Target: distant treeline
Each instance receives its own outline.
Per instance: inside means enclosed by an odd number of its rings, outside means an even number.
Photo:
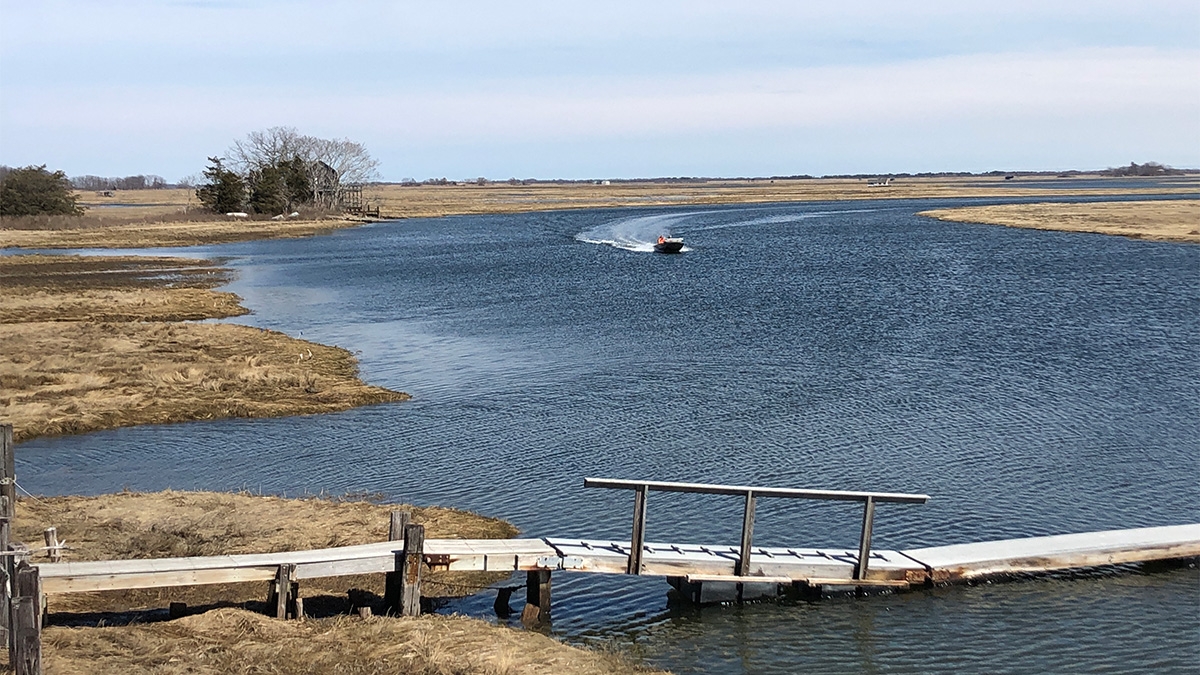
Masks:
[[[94,190],[98,191],[117,190],[163,189],[171,186],[163,177],[155,175],[140,175],[121,177],[106,177],[91,175],[70,177],[70,181],[73,187],[80,190]]]

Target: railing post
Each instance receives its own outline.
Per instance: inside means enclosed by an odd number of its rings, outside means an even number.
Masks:
[[[15,458],[12,424],[0,424],[0,552],[8,552],[11,541],[11,529],[15,514],[16,497]],[[15,559],[7,556],[0,564],[4,573],[0,577],[0,637],[11,646],[10,626],[11,614],[10,605],[15,589]]]
[[[867,495],[865,502],[861,536],[859,549],[858,564],[855,569],[854,580],[865,580],[869,564],[874,511],[874,498]]]
[[[756,499],[753,491],[747,491],[745,495],[745,505],[741,539],[741,543],[738,567],[736,571],[736,576],[748,576],[750,572],[750,565],[755,512],[755,505]]]
[[[634,517],[629,559],[627,567],[627,574],[640,575],[642,566],[642,557],[644,545],[646,513],[646,504],[648,492],[648,485],[642,485],[635,489]]]

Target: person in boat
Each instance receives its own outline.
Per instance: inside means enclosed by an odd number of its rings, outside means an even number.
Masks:
[[[665,236],[661,235],[658,237],[657,244],[661,244],[665,243]]]

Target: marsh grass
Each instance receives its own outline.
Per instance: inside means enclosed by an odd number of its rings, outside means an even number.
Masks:
[[[376,617],[366,620],[345,616],[316,620],[282,622],[239,609],[226,608],[167,622],[116,628],[47,628],[44,632],[46,675],[79,675],[101,672],[166,675],[282,674],[313,673],[437,675],[596,675],[650,672],[624,656],[569,647],[543,634],[513,630],[466,617],[429,615],[410,619]]]
[[[57,256],[3,256],[0,265],[0,420],[13,424],[17,440],[134,425],[232,417],[265,417],[338,411],[361,405],[406,400],[408,395],[364,384],[357,376],[357,363],[348,351],[293,338],[281,333],[238,325],[179,323],[180,319],[204,319],[246,313],[235,295],[210,289],[228,279],[228,272],[207,261],[167,258]]]
[[[1200,200],[1171,200],[1167,201],[1132,201],[1110,202],[1013,204],[945,209],[925,211],[919,214],[947,221],[992,224],[1023,228],[1096,233],[1152,240],[1200,243]]]

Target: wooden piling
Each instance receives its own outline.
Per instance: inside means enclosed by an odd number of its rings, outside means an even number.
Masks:
[[[499,618],[506,618],[511,615],[512,611],[510,605],[511,597],[513,593],[518,587],[501,587],[497,589],[497,596],[493,606],[494,611]]]
[[[404,510],[393,510],[390,514],[388,541],[399,541],[403,539],[406,526],[411,523],[411,511],[406,509]]]
[[[421,611],[420,595],[424,564],[424,526],[420,524],[410,524],[405,527],[403,551],[399,554],[397,562],[397,571],[401,577],[397,595],[397,613],[402,616],[418,616]]]
[[[41,598],[38,568],[29,565],[28,560],[22,560],[14,570],[14,582],[10,621],[12,638],[10,642],[10,666],[16,675],[41,675]]]
[[[522,614],[522,621],[526,626],[531,626],[549,623],[551,616],[551,570],[538,570],[527,571],[527,600],[525,609]]]

